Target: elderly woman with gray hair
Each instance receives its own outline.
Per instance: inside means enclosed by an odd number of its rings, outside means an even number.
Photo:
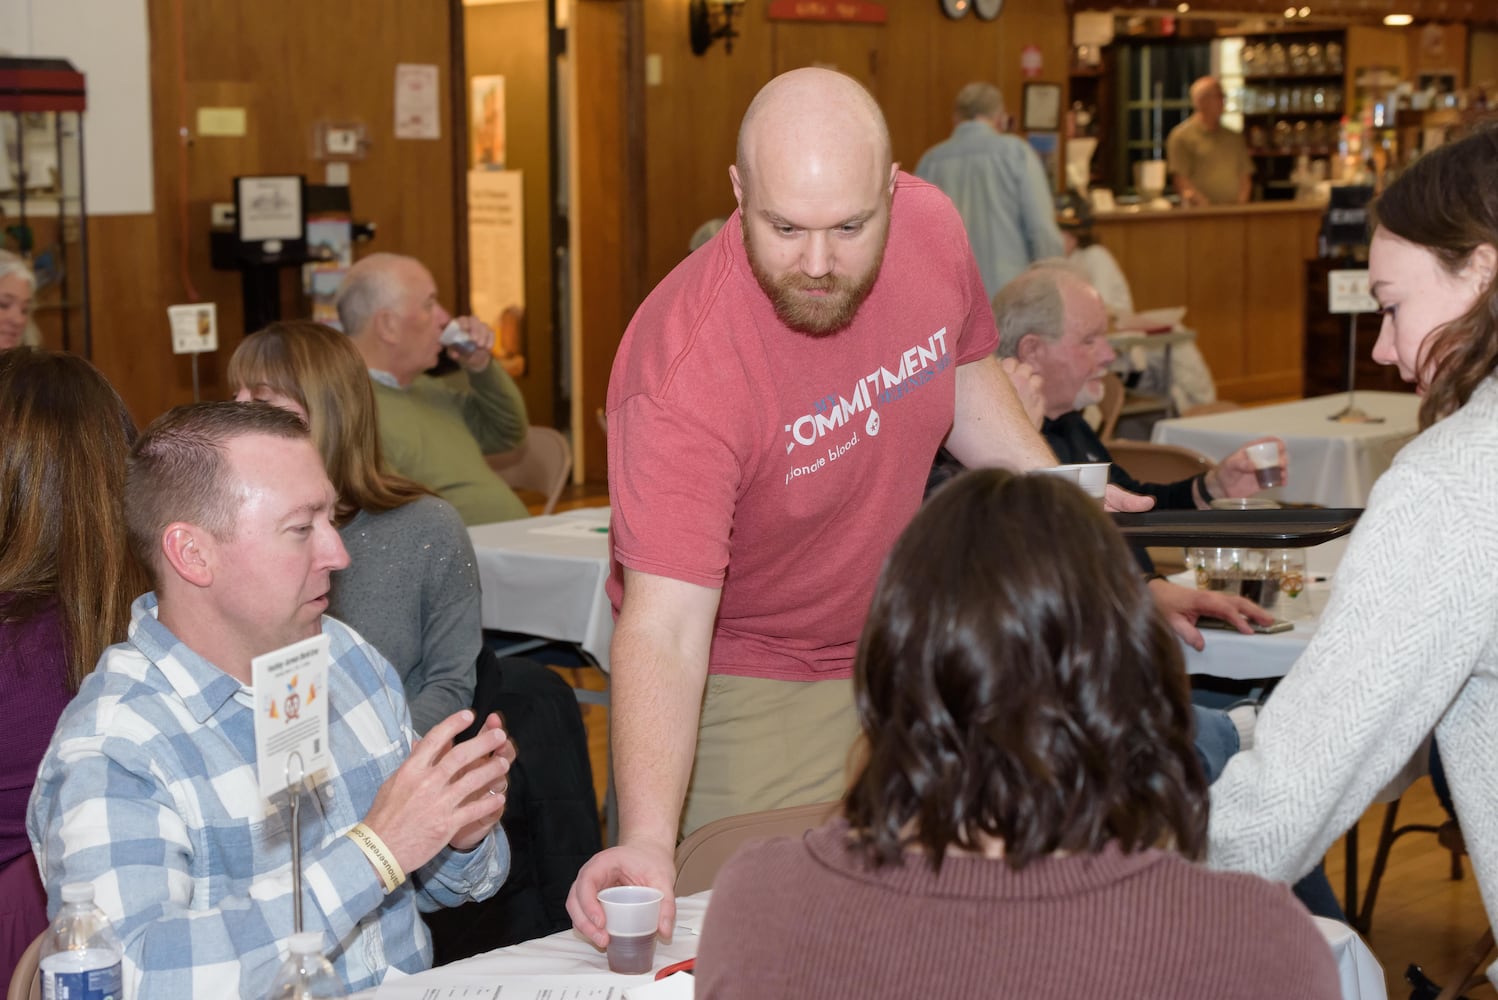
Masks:
[[[36,283],[34,275],[22,257],[8,251],[0,250],[0,350],[13,348],[23,343],[34,343],[36,339],[30,320],[33,295]]]

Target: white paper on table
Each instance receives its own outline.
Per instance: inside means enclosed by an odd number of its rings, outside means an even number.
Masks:
[[[622,977],[603,975],[514,976],[473,971],[468,973],[454,967],[450,970],[438,969],[422,976],[384,982],[374,993],[376,1000],[624,1000],[625,983]]]
[[[596,536],[608,536],[608,523],[581,519],[570,519],[530,529],[529,534],[576,538],[584,538]]]
[[[701,935],[706,915],[706,907],[699,912],[686,916],[678,914],[675,926],[679,930],[685,930],[694,935]]]
[[[662,980],[655,981],[651,983],[627,988],[624,994],[624,1000],[693,1000],[695,993],[695,979],[692,974],[685,972],[676,972]]]

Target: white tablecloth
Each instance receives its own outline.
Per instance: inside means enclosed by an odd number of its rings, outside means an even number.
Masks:
[[[1155,442],[1190,447],[1217,461],[1253,438],[1272,435],[1285,439],[1289,454],[1289,481],[1285,486],[1265,491],[1262,496],[1294,502],[1310,502],[1333,508],[1364,507],[1375,480],[1388,468],[1399,448],[1417,433],[1419,398],[1411,394],[1363,391],[1356,394],[1356,404],[1369,414],[1386,418],[1382,424],[1342,424],[1326,419],[1346,406],[1346,393],[1294,402],[1156,422],[1151,436]]]
[[[596,984],[606,989],[611,985],[618,987],[609,999],[604,992],[580,994],[597,1000],[620,1000],[623,989],[652,982],[653,975],[621,976],[608,972],[606,954],[571,929],[474,957],[414,976],[390,980],[376,990],[355,994],[353,1000],[419,1000],[452,995],[472,1000],[488,1000],[496,987],[505,986],[504,1000],[526,1000],[530,994],[520,987],[511,992],[510,983],[518,987],[543,986],[539,979],[550,979],[558,988]],[[657,943],[654,971],[695,956],[710,890],[677,899],[677,923],[671,943]],[[454,987],[466,987],[468,992],[448,993]]]
[[[353,1000],[432,1000],[436,998],[463,997],[467,1000],[490,1000],[503,985],[503,999],[523,1000],[543,994],[528,991],[536,989],[592,986],[594,992],[579,991],[578,996],[608,1000],[621,1000],[623,990],[652,981],[650,976],[615,976],[607,971],[607,957],[571,929],[546,937],[481,955],[417,975],[387,982],[377,990],[355,994]],[[1358,935],[1346,925],[1322,918],[1314,918],[1336,957],[1344,1000],[1387,1000],[1381,967]],[[696,955],[702,921],[711,893],[707,891],[677,900],[677,925],[671,943],[657,945],[654,967],[656,971]],[[566,994],[554,992],[545,995],[554,997]]]
[[[605,588],[609,573],[608,508],[589,508],[548,516],[471,527],[469,531],[475,550],[482,591],[481,614],[483,628],[516,632],[575,643],[594,656],[607,671],[609,646],[615,622]]]
[[[1202,629],[1205,646],[1200,652],[1181,642],[1187,673],[1245,680],[1274,678],[1284,676],[1306,647],[1315,632],[1330,591],[1330,583],[1322,579],[1308,585],[1303,597],[1308,615],[1292,619],[1294,629],[1283,633],[1245,635],[1234,630]],[[1195,582],[1188,571],[1170,577],[1171,581],[1189,587]]]

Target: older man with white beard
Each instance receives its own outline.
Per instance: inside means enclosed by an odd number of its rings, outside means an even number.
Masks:
[[[1016,359],[1028,365],[1041,379],[1045,418],[1039,430],[1061,461],[1070,463],[1111,462],[1107,449],[1080,412],[1102,400],[1104,377],[1116,356],[1107,338],[1108,310],[1093,286],[1063,266],[1037,265],[1004,287],[993,299],[993,308],[1000,335],[998,357]],[[1110,480],[1123,489],[1155,497],[1158,509],[1206,508],[1215,497],[1247,497],[1259,491],[1254,463],[1246,453],[1247,444],[1202,474],[1169,485],[1136,481],[1115,463],[1110,469]],[[1278,438],[1261,438],[1278,444],[1284,465],[1286,448]]]
[[[620,843],[583,867],[568,902],[575,925],[599,945],[607,942],[597,892],[616,883],[648,884],[666,892],[660,930],[669,936],[672,925],[673,851],[678,835],[724,815],[838,798],[857,727],[851,688],[852,659],[882,560],[920,504],[927,469],[942,441],[968,464],[1026,469],[1055,464],[992,354],[997,334],[961,219],[941,191],[897,170],[880,108],[858,82],[835,72],[805,68],[776,77],[758,94],[745,115],[730,179],[740,208],[716,236],[677,267],[641,305],[615,359],[608,401],[612,541],[617,568],[609,589],[618,611],[612,658],[614,756],[621,814]],[[1138,510],[1149,501],[1119,495],[1112,502]]]

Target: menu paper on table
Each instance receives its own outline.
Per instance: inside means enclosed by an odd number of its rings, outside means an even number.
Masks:
[[[251,663],[255,710],[255,738],[260,791],[268,798],[288,787],[289,778],[297,779],[323,769],[330,763],[328,747],[328,721],[330,638],[324,633],[254,658]],[[301,759],[288,769],[288,761],[298,754]]]
[[[387,981],[378,988],[374,995],[377,1000],[626,1000],[626,986],[619,977],[606,975],[586,976],[515,976],[476,972],[463,972],[459,967],[448,970],[437,969],[421,976]]]

